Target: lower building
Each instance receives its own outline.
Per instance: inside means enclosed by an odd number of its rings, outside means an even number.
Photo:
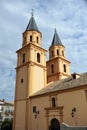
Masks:
[[[4,100],[0,100],[0,123],[3,123],[1,122],[7,119],[13,119],[14,107],[14,103],[8,102]]]

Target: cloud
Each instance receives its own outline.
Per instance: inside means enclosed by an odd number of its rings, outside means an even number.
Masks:
[[[4,98],[7,100],[13,100],[14,95],[15,79],[15,75],[16,59],[16,55],[15,51],[21,48],[22,42],[22,32],[24,32],[27,25],[31,16],[31,10],[34,9],[34,16],[39,29],[42,33],[43,37],[42,42],[43,47],[47,49],[48,50],[53,38],[54,30],[55,26],[57,29],[57,31],[59,35],[62,42],[66,48],[66,55],[67,59],[71,61],[71,72],[75,72],[82,73],[86,71],[87,71],[87,50],[86,52],[87,44],[87,10],[87,1],[85,0],[60,0],[62,1],[54,0],[44,0],[18,0],[20,1],[14,0],[16,1],[8,0],[1,0],[0,3],[0,84],[1,82],[0,89],[0,98]],[[48,53],[47,56],[48,58]]]

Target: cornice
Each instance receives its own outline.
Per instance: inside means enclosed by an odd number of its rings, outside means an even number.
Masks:
[[[58,76],[63,75],[69,77],[71,76],[66,73],[58,72],[56,73],[53,74],[53,73],[49,75],[47,75],[47,77],[51,77],[56,75],[60,75]]]
[[[15,52],[18,53],[28,48],[33,47],[42,51],[43,51],[47,52],[48,51],[43,48],[36,45],[32,43],[30,43],[24,46]]]
[[[34,66],[35,65],[45,69],[47,67],[45,66],[44,66],[35,62],[29,61],[21,65],[16,67],[15,69],[18,70],[22,67],[27,66],[28,68],[29,65],[33,65]]]
[[[60,56],[58,57],[56,57],[45,62],[48,63],[49,63],[53,61],[61,59],[65,61],[66,62],[71,63],[71,62]]]

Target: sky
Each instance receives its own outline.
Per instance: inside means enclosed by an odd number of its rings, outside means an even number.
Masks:
[[[18,50],[22,45],[22,34],[25,30],[27,26],[31,16],[31,12],[33,8],[34,12],[34,17],[36,22],[39,29],[42,33],[42,47],[48,50],[53,38],[55,27],[57,30],[57,32],[61,40],[63,45],[65,46],[66,52],[66,57],[70,62],[71,60],[71,73],[77,72],[78,73],[82,73],[87,72],[87,0],[0,0],[0,99],[4,99],[8,101],[13,101],[14,99],[15,83],[15,77],[16,73],[15,70],[17,59],[16,50]],[[47,53],[47,61],[48,59],[49,55]]]

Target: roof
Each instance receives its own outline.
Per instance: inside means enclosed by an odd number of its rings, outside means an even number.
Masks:
[[[52,42],[51,46],[56,45],[62,45],[63,47],[63,45],[57,33],[56,28],[55,31]]]
[[[14,106],[14,103],[13,102],[9,102],[2,100],[0,100],[0,105],[10,106]]]
[[[60,80],[57,81],[49,84],[44,88],[32,95],[31,98],[33,96],[37,96],[46,94],[54,92],[60,92],[58,91],[68,90],[72,88],[75,88],[73,89],[78,88],[81,86],[83,86],[87,85],[87,73],[83,73],[85,74],[82,74],[79,78],[75,79],[74,80],[72,76],[69,78],[64,79]]]
[[[32,12],[32,15],[26,29],[26,31],[31,30],[31,31],[34,30],[39,31],[39,30],[36,23]]]

